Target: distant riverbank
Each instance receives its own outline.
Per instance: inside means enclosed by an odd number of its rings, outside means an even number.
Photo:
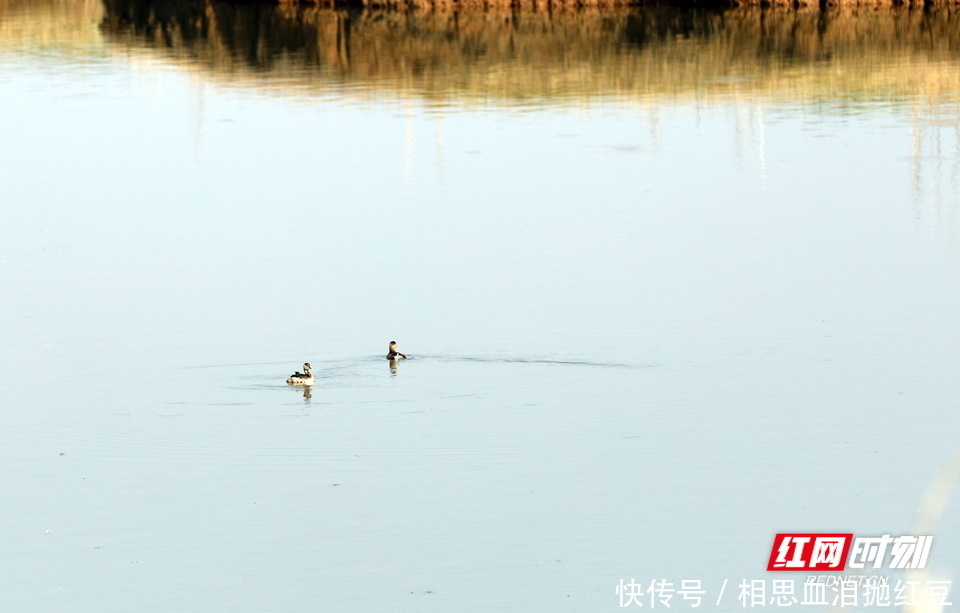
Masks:
[[[62,51],[76,56],[133,55],[148,61],[160,61],[266,91],[289,91],[292,83],[302,95],[322,95],[331,88],[348,88],[360,97],[371,88],[441,104],[464,99],[512,104],[534,100],[572,106],[601,96],[641,102],[651,97],[772,99],[807,104],[842,92],[852,105],[864,100],[933,104],[960,95],[960,11],[947,7],[788,9],[642,7],[551,11],[342,9],[305,5],[267,6],[196,0],[163,1],[137,0],[0,0],[0,46],[44,57],[54,44],[72,46]]]
[[[132,50],[161,49],[184,64],[269,88],[273,82],[298,83],[305,93],[336,85],[387,88],[437,100],[455,97],[508,100],[555,99],[567,102],[598,96],[640,98],[648,95],[774,97],[807,101],[840,90],[855,98],[935,99],[960,92],[960,75],[954,66],[960,55],[960,12],[945,8],[925,10],[897,9],[763,10],[751,7],[682,9],[668,6],[560,11],[400,11],[377,9],[336,9],[310,6],[256,7],[213,2],[149,3],[139,0],[109,0],[100,31],[110,40]]]
[[[718,7],[759,7],[814,8],[826,10],[832,7],[892,8],[905,7],[921,8],[935,6],[960,6],[960,0],[224,0],[236,5],[264,4],[289,7],[304,6],[335,7],[364,7],[397,8],[420,10],[485,9],[542,10],[573,10],[585,8],[632,7],[674,7],[695,8]]]

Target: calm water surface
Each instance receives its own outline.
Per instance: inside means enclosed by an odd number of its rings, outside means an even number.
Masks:
[[[735,585],[743,579],[777,579],[764,571],[774,532],[936,533],[927,579],[960,579],[958,405],[960,394],[960,30],[951,12],[684,12],[667,10],[547,13],[404,13],[226,7],[219,4],[76,0],[1,2],[0,7],[0,406],[0,607],[5,611],[618,611],[618,581],[701,579],[708,594],[703,610],[742,610]],[[283,382],[304,360],[312,362],[319,379],[308,394]],[[412,357],[392,372],[383,356],[391,339]]]

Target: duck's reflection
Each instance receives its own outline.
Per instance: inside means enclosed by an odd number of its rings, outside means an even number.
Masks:
[[[309,401],[312,397],[312,385],[304,385],[302,386],[297,386],[293,389],[299,394],[301,394],[304,401]]]
[[[396,376],[398,369],[398,359],[388,359],[388,364],[391,376]]]

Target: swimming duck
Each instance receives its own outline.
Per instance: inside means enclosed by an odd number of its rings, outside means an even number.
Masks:
[[[314,377],[311,372],[311,367],[309,363],[304,363],[303,368],[304,372],[294,372],[285,382],[290,385],[312,385],[314,382]]]
[[[387,356],[386,356],[388,360],[405,359],[408,357],[397,351],[397,344],[394,340],[389,343],[389,350]]]

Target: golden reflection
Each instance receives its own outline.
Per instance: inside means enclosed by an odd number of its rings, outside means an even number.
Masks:
[[[398,360],[394,359],[388,359],[388,365],[391,375],[395,376],[398,371]]]
[[[854,107],[865,102],[905,103],[917,96],[930,100],[954,99],[960,90],[960,11],[947,7],[931,9],[858,7],[823,10],[683,9],[668,7],[547,10],[347,10],[289,3],[274,7],[227,4],[214,1],[106,0],[101,32],[112,42],[131,53],[162,49],[164,58],[235,83],[282,90],[285,95],[317,95],[334,88],[358,96],[391,92],[400,97],[420,99],[441,107],[456,102],[577,105],[594,99],[611,99],[646,107],[666,96],[710,104],[714,100],[761,98],[786,103],[797,102]]]
[[[764,10],[748,7],[727,9],[631,8],[435,10],[334,9],[288,2],[277,6],[226,3],[210,0],[0,0],[0,48],[52,45],[100,46],[100,51],[146,55],[240,85],[254,86],[291,95],[320,95],[333,89],[356,96],[392,94],[441,106],[466,101],[517,105],[546,103],[572,107],[595,99],[616,100],[648,108],[665,97],[699,101],[761,98],[773,101],[852,106],[865,102],[909,103],[917,96],[934,103],[955,101],[960,89],[960,10],[948,6],[883,8],[876,6]]]
[[[42,47],[47,50],[54,49],[73,49],[90,48],[102,45],[102,36],[98,26],[104,18],[105,12],[102,0],[0,0],[0,51]]]

